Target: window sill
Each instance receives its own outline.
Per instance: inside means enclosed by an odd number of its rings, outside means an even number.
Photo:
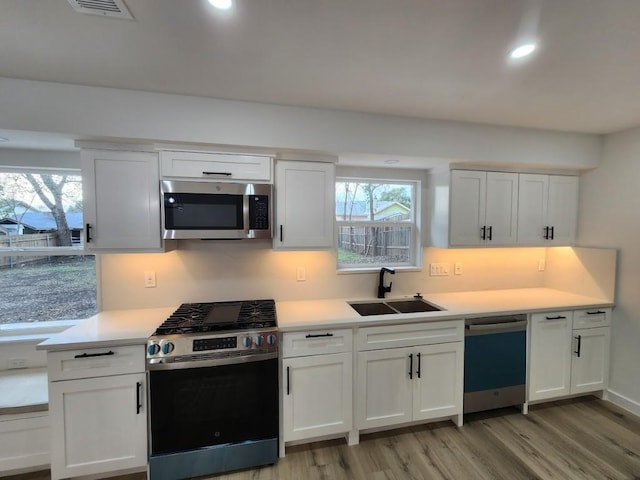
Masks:
[[[77,324],[83,320],[60,320],[56,321],[52,321],[31,323],[5,324],[0,325],[0,343],[7,343],[30,342],[40,339],[45,340],[54,334],[59,333]]]
[[[392,268],[398,272],[411,272],[415,271],[417,272],[422,271],[422,266],[396,266],[392,265],[376,266],[366,267],[340,268],[336,270],[336,274],[340,275],[343,274],[360,274],[375,273],[379,273],[381,268],[385,267]]]

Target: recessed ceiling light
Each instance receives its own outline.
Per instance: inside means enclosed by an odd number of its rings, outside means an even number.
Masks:
[[[390,164],[395,164],[399,163],[399,160],[395,159],[388,159],[383,161],[385,162],[383,163]]]
[[[525,57],[531,54],[535,51],[537,47],[535,43],[528,43],[517,46],[510,53],[510,58],[517,59]]]
[[[9,140],[9,139],[4,137],[0,137],[0,142],[8,142]]]
[[[231,8],[233,4],[233,0],[208,0],[211,5],[216,8],[222,10],[227,10]]]

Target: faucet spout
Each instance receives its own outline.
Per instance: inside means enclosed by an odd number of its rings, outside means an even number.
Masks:
[[[384,286],[384,273],[387,272],[393,275],[395,274],[395,269],[384,267],[382,267],[379,276],[378,293],[377,298],[385,298],[385,294],[390,291],[391,293],[392,283],[391,281],[388,286]]]

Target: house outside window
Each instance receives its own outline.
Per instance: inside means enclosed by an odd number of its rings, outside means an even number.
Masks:
[[[38,323],[81,319],[95,314],[97,310],[96,267],[95,257],[83,253],[82,180],[79,171],[13,169],[0,172],[0,331]]]
[[[338,178],[336,182],[336,202],[337,259],[339,271],[376,269],[384,266],[407,267],[419,267],[419,226],[417,220],[420,216],[419,211],[418,192],[420,191],[419,182],[411,181],[388,181],[357,178]]]

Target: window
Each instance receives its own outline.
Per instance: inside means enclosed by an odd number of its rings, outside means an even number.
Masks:
[[[23,324],[59,320],[69,320],[85,318],[96,313],[97,307],[95,257],[83,253],[82,181],[78,171],[20,170],[14,169],[10,172],[0,172],[0,324]]]
[[[418,222],[419,215],[417,197],[419,190],[419,182],[395,181],[390,182],[353,178],[338,178],[336,182],[336,214],[338,261],[338,268],[343,270],[356,269],[378,268],[382,266],[415,267],[419,265]]]

